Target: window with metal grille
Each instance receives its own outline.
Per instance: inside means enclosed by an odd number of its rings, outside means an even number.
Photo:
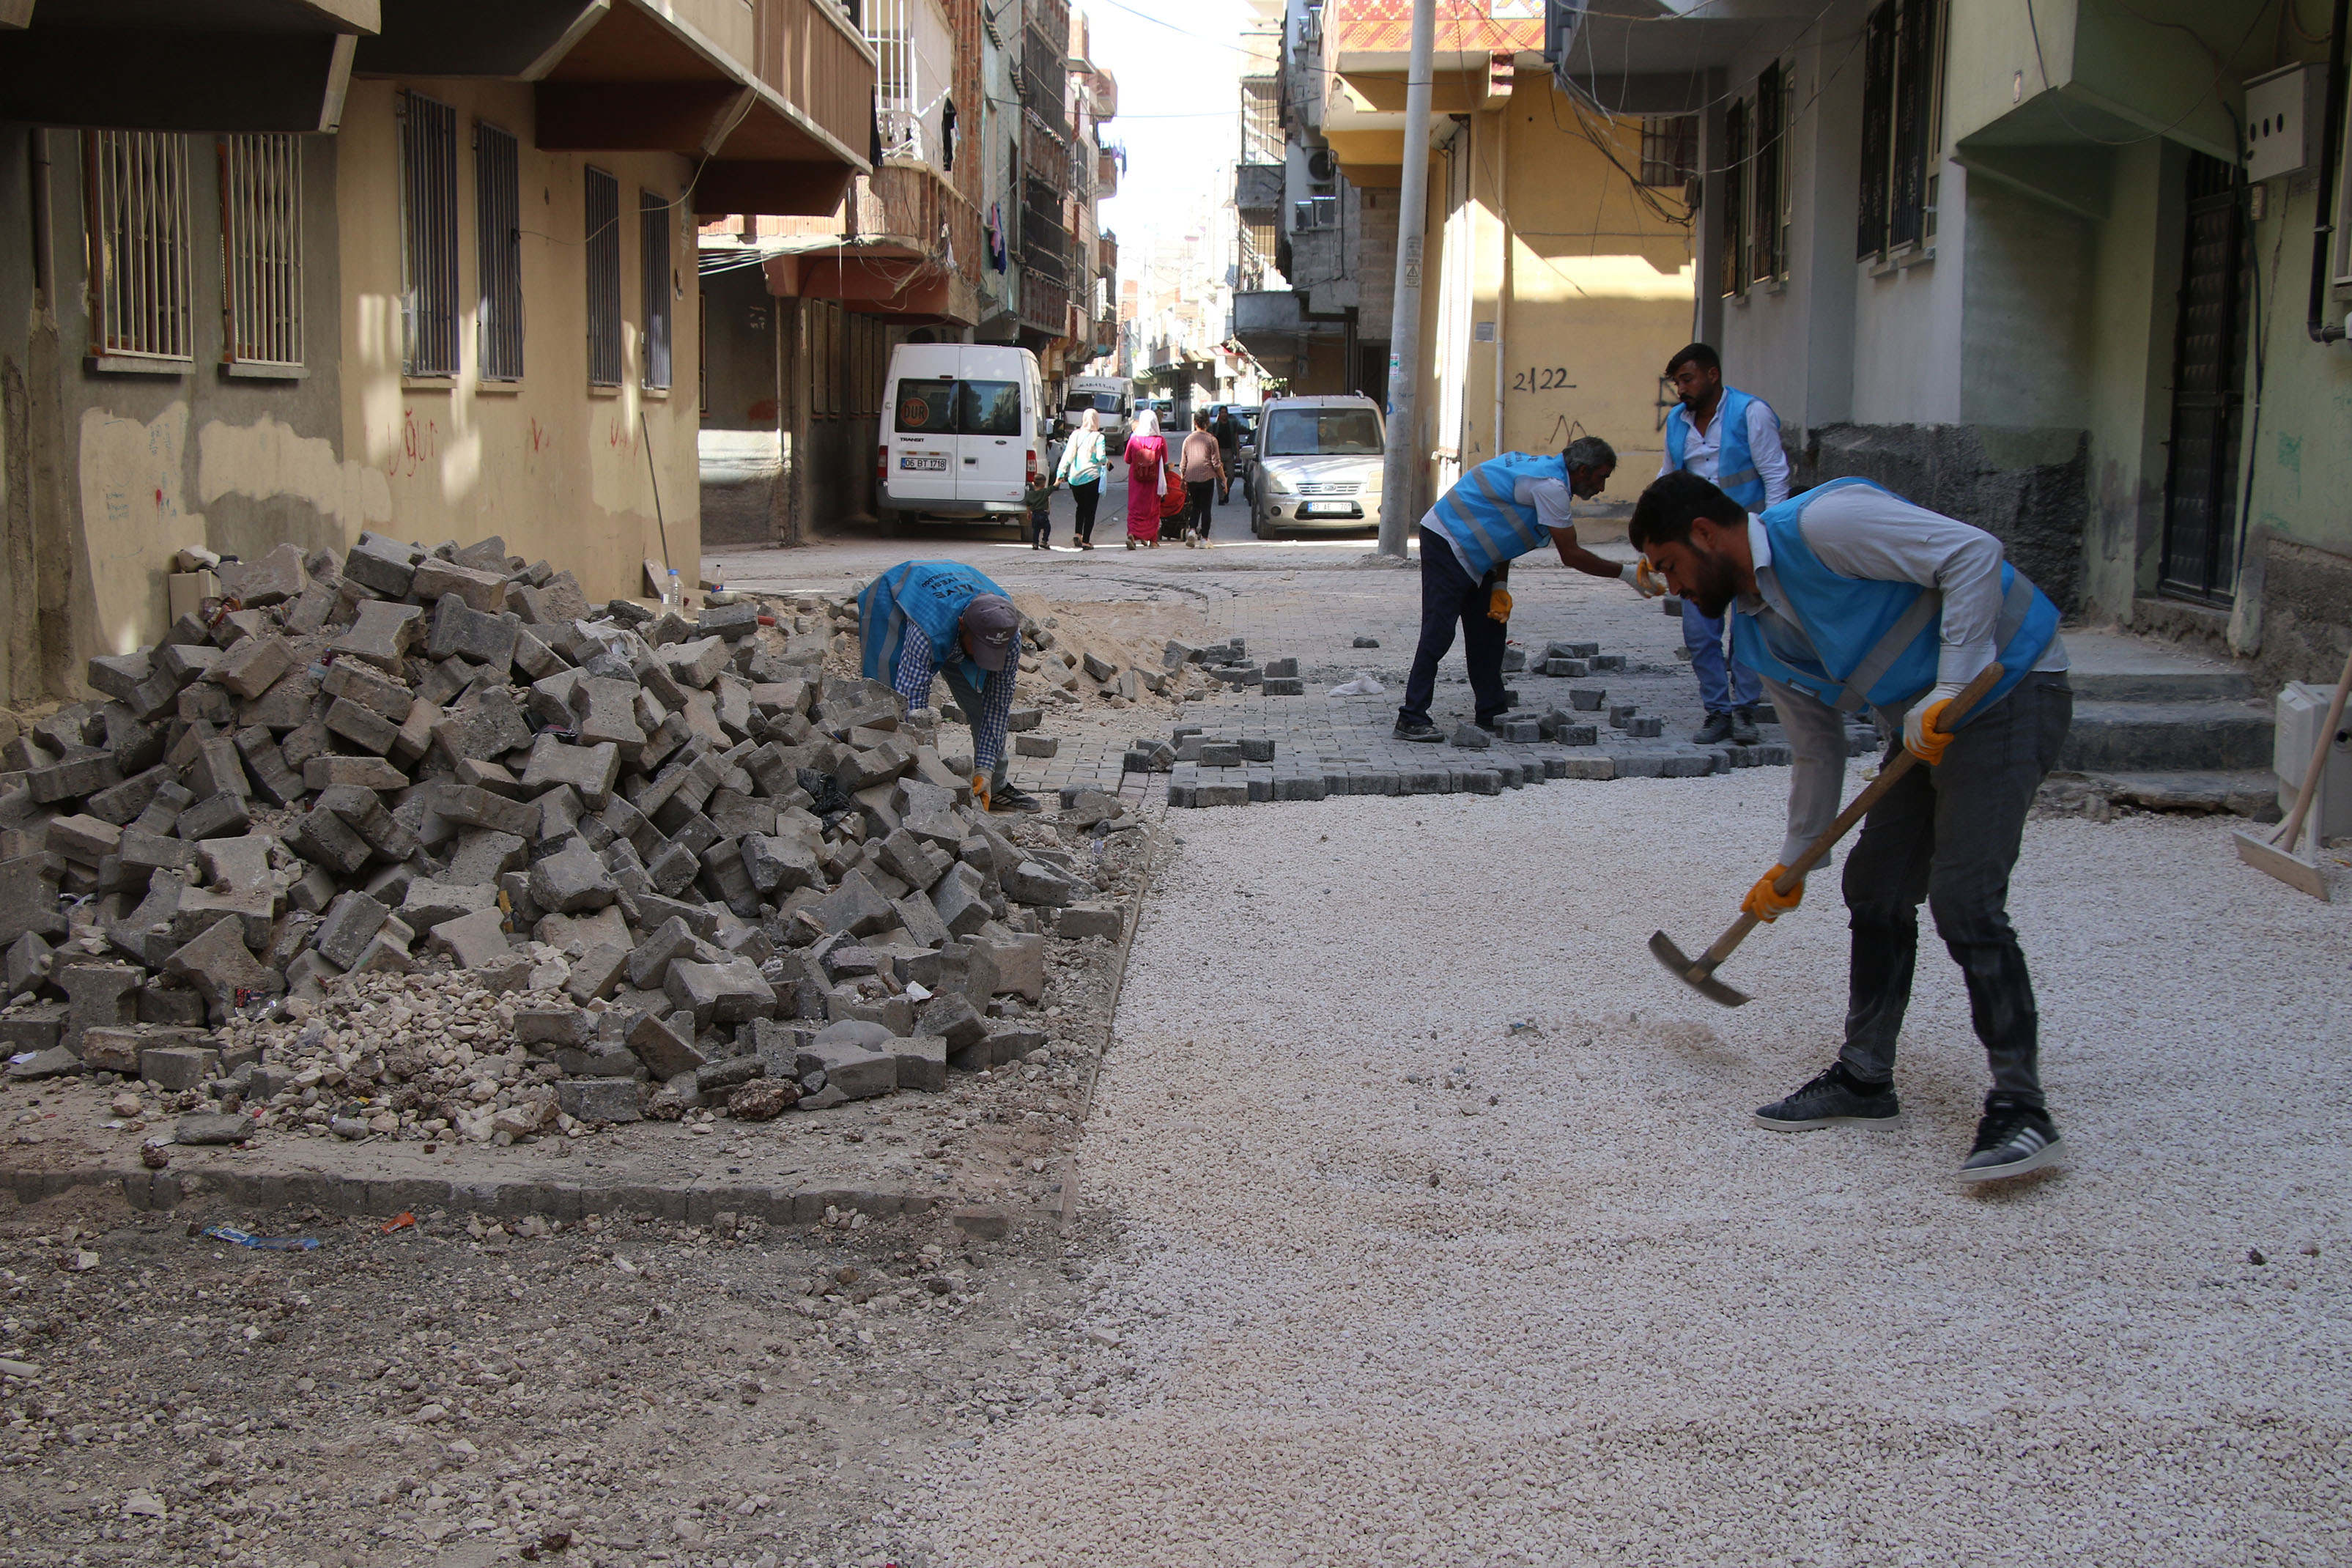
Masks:
[[[1682,188],[1697,170],[1698,118],[1694,115],[1644,117],[1643,122],[1641,180],[1645,186]]]
[[[667,200],[655,193],[640,190],[640,216],[644,327],[643,384],[648,388],[667,389],[672,382],[672,296],[673,268],[671,252],[672,213]]]
[[[99,131],[86,133],[86,204],[95,356],[131,363],[187,362],[193,360],[187,162],[184,138],[173,133]]]
[[[404,372],[417,376],[455,376],[459,371],[456,117],[452,107],[413,92],[403,93],[400,110],[404,258]]]
[[[1755,102],[1755,151],[1752,162],[1751,258],[1748,277],[1750,282],[1771,282],[1787,274],[1787,177],[1786,138],[1789,71],[1777,61],[1759,74]]]
[[[1868,258],[1926,245],[1934,238],[1939,177],[1936,170],[1940,144],[1941,0],[1882,0],[1865,20],[1864,107],[1857,257]]]
[[[519,143],[515,136],[493,125],[477,124],[475,147],[478,258],[477,271],[479,374],[483,381],[514,382],[524,376],[524,321],[520,264]]]
[[[1285,162],[1285,139],[1280,121],[1280,84],[1277,77],[1268,75],[1241,78],[1241,163],[1246,164],[1277,164]]]
[[[1718,290],[1727,297],[1745,292],[1751,171],[1751,104],[1742,98],[1726,106],[1723,195],[1718,213],[1719,267]]]
[[[620,386],[623,365],[619,184],[614,175],[592,166],[585,170],[584,248],[586,279],[587,342],[590,384],[600,386]]]
[[[303,356],[300,141],[292,134],[258,133],[226,136],[218,143],[223,233],[225,340],[223,360],[231,367],[265,373],[299,368]]]

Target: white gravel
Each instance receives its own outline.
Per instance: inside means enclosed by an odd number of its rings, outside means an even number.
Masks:
[[[1099,1272],[1093,1394],[1000,1427],[943,1487],[929,1521],[940,1564],[1560,1563],[2337,1563],[2352,1560],[2352,1300],[2348,1300],[2352,910],[2321,905],[2237,865],[2224,822],[2156,818],[2032,824],[2012,903],[2042,996],[2045,1076],[2074,1162],[2051,1176],[1970,1193],[1953,1182],[1985,1083],[1956,970],[1928,935],[1900,1075],[1902,1125],[1789,1136],[1752,1129],[1747,1116],[1831,1058],[1843,1008],[1844,922],[1829,877],[1806,910],[1754,937],[1725,973],[1759,999],[1731,1013],[1679,990],[1643,947],[1661,924],[1693,952],[1715,936],[1778,839],[1784,773],[1464,797],[1366,799],[1190,814],[1141,930],[1087,1143],[1085,1196],[1126,1221],[1129,1254]]]

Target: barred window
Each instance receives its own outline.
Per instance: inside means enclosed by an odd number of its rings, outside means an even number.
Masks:
[[[1718,215],[1719,265],[1718,289],[1723,296],[1745,293],[1751,175],[1751,104],[1745,98],[1732,101],[1726,109],[1723,185],[1723,197]]]
[[[649,389],[667,389],[672,383],[672,307],[671,209],[667,201],[652,191],[640,191],[640,215],[644,337],[643,384]]]
[[[593,386],[620,386],[623,363],[619,184],[614,175],[590,165],[585,171],[584,239],[589,381]]]
[[[303,361],[301,143],[295,134],[256,133],[226,136],[219,143],[224,258],[225,362],[231,367],[265,374],[299,368]]]
[[[1280,121],[1280,89],[1278,79],[1271,75],[1242,78],[1241,163],[1247,164],[1277,164],[1285,162],[1285,139]]]
[[[92,353],[101,360],[116,360],[128,369],[146,361],[163,368],[193,361],[187,159],[184,139],[176,133],[95,130],[85,139],[89,260],[94,311]]]
[[[1787,180],[1789,164],[1786,154],[1790,69],[1776,61],[1759,76],[1755,103],[1755,150],[1752,162],[1753,210],[1750,217],[1751,254],[1748,281],[1770,282],[1785,277],[1789,269]]]
[[[519,143],[515,136],[493,125],[478,124],[475,146],[478,260],[478,330],[479,341],[479,375],[483,381],[515,382],[524,375],[523,310],[520,264]]]
[[[1697,170],[1698,118],[1693,115],[1643,117],[1643,125],[1641,183],[1646,186],[1683,189]]]
[[[456,116],[451,106],[406,91],[400,109],[404,264],[404,371],[416,376],[455,376],[459,371],[457,284]]]
[[[1869,258],[1927,244],[1934,238],[1939,179],[1941,40],[1940,0],[1882,0],[1866,19],[1864,58],[1864,110],[1857,238],[1857,258]]]

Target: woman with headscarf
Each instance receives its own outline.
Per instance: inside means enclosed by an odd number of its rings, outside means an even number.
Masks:
[[[1106,468],[1105,446],[1098,412],[1090,407],[1084,413],[1078,430],[1071,436],[1063,452],[1058,475],[1069,486],[1075,507],[1074,536],[1078,549],[1092,550],[1091,537]]]
[[[1134,428],[1128,440],[1125,455],[1129,468],[1128,517],[1128,548],[1133,550],[1139,542],[1156,548],[1159,542],[1163,482],[1168,458],[1168,447],[1160,435],[1157,411],[1142,410],[1137,414]]]

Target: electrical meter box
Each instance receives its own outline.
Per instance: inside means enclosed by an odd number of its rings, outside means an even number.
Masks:
[[[2256,182],[2300,173],[2314,166],[2322,126],[2325,69],[2305,64],[2273,70],[2246,84],[2243,132],[2246,179]]]
[[[2333,687],[2291,681],[2281,691],[2277,700],[2273,764],[2281,809],[2291,814],[2334,697]],[[2352,711],[2332,734],[2310,814],[2311,832],[2317,842],[2352,836]]]

